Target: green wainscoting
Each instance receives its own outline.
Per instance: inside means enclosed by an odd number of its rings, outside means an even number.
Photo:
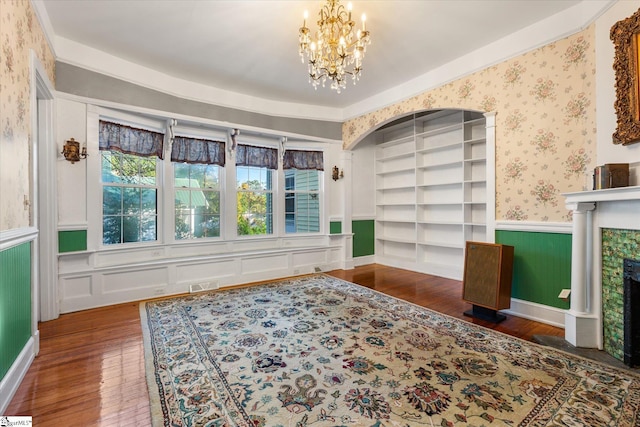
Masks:
[[[27,242],[0,252],[0,380],[5,376],[31,336],[31,242]]]
[[[558,295],[562,289],[571,289],[571,250],[572,234],[537,232],[511,231],[496,231],[496,243],[514,246],[514,265],[512,287],[512,297],[518,299],[561,309],[569,309],[569,303],[559,299]]]
[[[375,254],[375,231],[374,220],[352,220],[353,244],[353,257],[367,256]]]
[[[58,247],[59,253],[71,252],[80,251],[86,251],[87,247],[87,230],[73,230],[71,231],[59,231],[58,236]]]
[[[340,221],[331,221],[330,224],[330,234],[341,234],[342,232],[342,222]]]

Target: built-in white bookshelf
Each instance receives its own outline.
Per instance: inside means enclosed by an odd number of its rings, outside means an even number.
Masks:
[[[461,280],[463,274],[465,241],[492,241],[493,227],[486,226],[495,219],[490,218],[495,198],[493,185],[487,185],[489,179],[494,179],[493,158],[487,163],[487,152],[493,153],[494,132],[490,132],[488,143],[486,119],[482,113],[460,110],[438,110],[411,115],[395,121],[376,131],[376,260],[381,263]]]

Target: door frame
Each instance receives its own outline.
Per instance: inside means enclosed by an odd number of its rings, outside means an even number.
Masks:
[[[32,323],[33,334],[37,334],[37,321],[53,320],[59,316],[58,280],[57,189],[57,165],[58,149],[55,139],[55,91],[46,71],[35,52],[30,50],[31,91],[30,96],[32,140],[31,225],[38,229],[38,235],[34,241],[32,252]]]

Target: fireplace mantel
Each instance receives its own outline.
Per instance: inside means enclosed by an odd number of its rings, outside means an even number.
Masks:
[[[604,189],[591,191],[585,191],[563,194],[566,199],[566,204],[582,202],[604,202],[617,201],[640,200],[640,186],[635,186],[631,187],[624,187],[608,189]]]
[[[571,300],[570,309],[565,312],[565,339],[575,347],[603,348],[602,309],[602,251],[601,228],[640,230],[640,186],[634,186],[563,194],[566,207],[573,211],[572,235]]]

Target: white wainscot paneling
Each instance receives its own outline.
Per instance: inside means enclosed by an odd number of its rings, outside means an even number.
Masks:
[[[292,254],[292,263],[294,267],[316,267],[314,266],[320,267],[326,263],[326,251],[311,251],[309,252],[300,252]]]
[[[165,256],[165,247],[148,247],[146,248],[119,250],[112,250],[96,252],[95,257],[95,267],[101,267],[114,266],[133,263],[146,262],[153,258],[161,258]]]
[[[96,306],[94,300],[96,297],[93,287],[93,275],[81,276],[61,277],[59,281],[61,299],[60,309],[61,313],[64,313],[81,310],[88,307]]]
[[[254,257],[248,257],[241,260],[241,274],[249,274],[261,272],[265,273],[280,270],[287,270],[288,264],[288,254],[280,254],[278,255]]]
[[[63,294],[65,298],[79,298],[91,296],[93,294],[92,287],[92,276],[83,276],[81,277],[74,277],[65,279],[64,284],[63,290]]]
[[[182,289],[186,292],[189,291],[189,285],[209,281],[213,278],[217,280],[233,277],[237,274],[237,262],[234,260],[225,260],[216,262],[207,261],[209,262],[189,263],[181,264],[176,267],[176,277],[178,289]]]
[[[91,252],[59,254],[59,281],[61,288],[61,312],[65,313],[113,304],[146,299],[164,295],[182,294],[190,291],[190,285],[207,282],[222,287],[280,278],[294,275],[312,273],[317,267],[323,271],[345,267],[345,236],[329,238],[325,236],[298,236],[286,239],[258,239],[230,242],[211,242],[191,244],[159,245],[139,248],[113,249]]]
[[[102,290],[105,295],[112,293],[124,293],[131,292],[136,293],[147,288],[154,288],[157,293],[161,294],[160,289],[164,289],[167,285],[168,281],[168,269],[165,267],[162,268],[142,269],[137,269],[133,271],[121,271],[106,273],[102,275]]]
[[[60,254],[59,256],[58,271],[59,275],[69,274],[76,272],[86,272],[92,268],[90,262],[92,254],[87,252],[82,253],[68,254]]]

